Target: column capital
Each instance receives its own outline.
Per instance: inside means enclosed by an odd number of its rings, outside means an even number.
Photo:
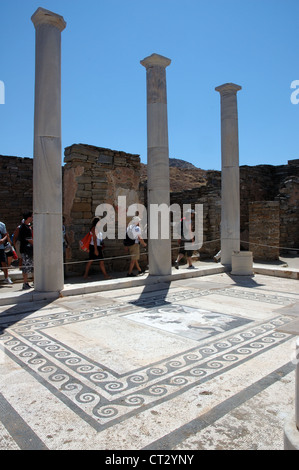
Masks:
[[[147,69],[156,66],[162,67],[166,68],[171,62],[171,60],[165,57],[155,53],[153,53],[153,54],[140,61],[141,65],[142,65]]]
[[[36,11],[32,16],[31,19],[36,29],[38,25],[46,24],[51,25],[62,31],[66,28],[66,23],[63,17],[57,14],[43,8],[39,7]]]
[[[242,87],[233,83],[226,83],[215,88],[216,91],[220,92],[221,95],[228,94],[236,94],[240,89],[241,91]]]

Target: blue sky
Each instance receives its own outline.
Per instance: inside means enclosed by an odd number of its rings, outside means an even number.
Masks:
[[[0,154],[32,158],[33,145],[35,31],[30,18],[39,6],[64,16],[67,26],[62,35],[62,149],[75,143],[82,143],[119,150],[140,155],[142,163],[147,162],[146,112],[146,73],[139,61],[154,52],[172,59],[171,65],[166,69],[167,79],[169,145],[170,157],[181,158],[203,169],[221,169],[220,118],[220,97],[214,88],[229,81],[242,86],[238,96],[240,165],[276,164],[286,164],[287,160],[299,158],[299,105],[291,104],[291,82],[299,79],[298,30],[299,0],[52,0],[0,0],[1,36],[1,57],[0,80],[5,86],[5,104],[0,104],[0,119],[1,129]]]

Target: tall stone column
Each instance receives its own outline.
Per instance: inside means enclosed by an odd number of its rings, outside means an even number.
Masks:
[[[299,433],[299,338],[297,338],[296,343],[296,364],[295,383],[295,416],[296,426]]]
[[[160,232],[157,240],[151,237],[151,226],[153,222],[152,218],[154,205],[166,204],[168,209],[170,205],[169,155],[168,137],[167,101],[166,82],[166,68],[171,62],[171,60],[155,53],[151,55],[140,62],[146,69],[147,95],[147,160],[148,182],[148,214],[149,226],[148,235],[149,273],[152,275],[167,275],[171,273],[171,235],[166,239],[162,239]]]
[[[293,362],[294,362],[296,366],[295,373],[295,413],[292,411],[289,416],[286,417],[284,427],[284,450],[299,450],[299,339],[297,335],[296,344],[296,354]],[[299,335],[298,327],[293,327],[293,334]]]
[[[36,291],[57,292],[63,289],[64,282],[63,273],[62,220],[62,175],[61,136],[61,33],[66,25],[63,17],[42,8],[38,8],[31,18],[36,30],[35,85],[34,141],[33,178],[33,211],[34,215],[33,222],[34,244],[34,287]]]
[[[241,90],[241,87],[232,83],[228,83],[215,88],[220,94],[221,98],[221,157],[222,165],[221,182],[222,186],[221,193],[221,264],[232,266],[232,252],[240,250],[240,199],[239,176],[239,153],[238,130],[237,91]]]

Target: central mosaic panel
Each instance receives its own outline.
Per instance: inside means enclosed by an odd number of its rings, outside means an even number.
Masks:
[[[164,331],[186,337],[193,340],[199,341],[210,337],[247,324],[250,320],[219,313],[213,312],[206,310],[180,305],[170,304],[172,305],[165,305],[160,307],[134,313],[126,316],[126,317],[139,323],[160,329]]]

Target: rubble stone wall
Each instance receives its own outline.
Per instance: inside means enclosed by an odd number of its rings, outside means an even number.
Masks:
[[[283,249],[284,252],[293,252],[288,249],[299,248],[299,176],[290,175],[282,181],[279,189],[279,193],[275,200],[279,202],[280,210],[280,245]]]
[[[24,211],[32,210],[33,191],[32,184],[33,158],[26,158],[6,156],[0,156],[0,197],[1,203],[0,216],[0,220],[6,224],[6,228],[11,235],[17,226],[21,222]]]
[[[280,231],[279,202],[275,201],[255,201],[249,203],[249,251],[252,251],[254,260],[279,260],[279,255]]]
[[[143,193],[140,189],[140,156],[122,152],[80,144],[76,144],[65,149],[65,160],[63,184],[63,210],[67,232],[71,247],[66,251],[66,262],[79,263],[68,265],[68,270],[83,272],[85,266],[84,262],[89,256],[79,249],[79,242],[89,231],[93,219],[97,214],[97,207],[103,204],[110,204],[114,209],[116,232],[116,240],[110,239],[105,240],[105,263],[107,271],[122,271],[128,268],[129,258],[122,241],[117,239],[119,211],[118,202],[118,196],[126,196],[126,210],[130,204],[143,203]],[[103,217],[108,217],[104,211]]]
[[[116,230],[119,216],[118,196],[126,196],[127,206],[134,203],[146,204],[146,183],[140,184],[140,156],[109,149],[80,144],[75,144],[65,149],[65,164],[62,168],[63,172],[63,210],[68,235],[71,243],[67,253],[67,262],[76,264],[70,264],[67,269],[83,272],[87,255],[79,250],[79,241],[88,231],[97,207],[104,203],[109,203],[115,208]],[[240,225],[241,249],[249,249],[249,240],[262,240],[273,245],[273,235],[279,247],[299,248],[299,160],[290,160],[287,165],[276,166],[266,165],[240,166],[240,194],[241,216]],[[25,210],[32,210],[32,178],[33,162],[32,158],[0,156],[1,183],[0,187],[1,207],[0,220],[6,223],[10,235],[19,223]],[[221,197],[221,171],[206,171],[206,184],[194,189],[171,193],[171,204],[203,204],[203,244],[199,255],[211,257],[220,249]],[[109,270],[126,270],[128,266],[128,257],[121,240],[106,240],[106,265]],[[267,210],[275,227],[275,237],[270,229],[265,233]],[[277,258],[277,251],[268,251],[261,254],[268,259]],[[173,259],[176,255],[176,241],[173,245]],[[146,256],[142,256],[141,264],[146,263]],[[262,255],[253,250],[255,258]]]

